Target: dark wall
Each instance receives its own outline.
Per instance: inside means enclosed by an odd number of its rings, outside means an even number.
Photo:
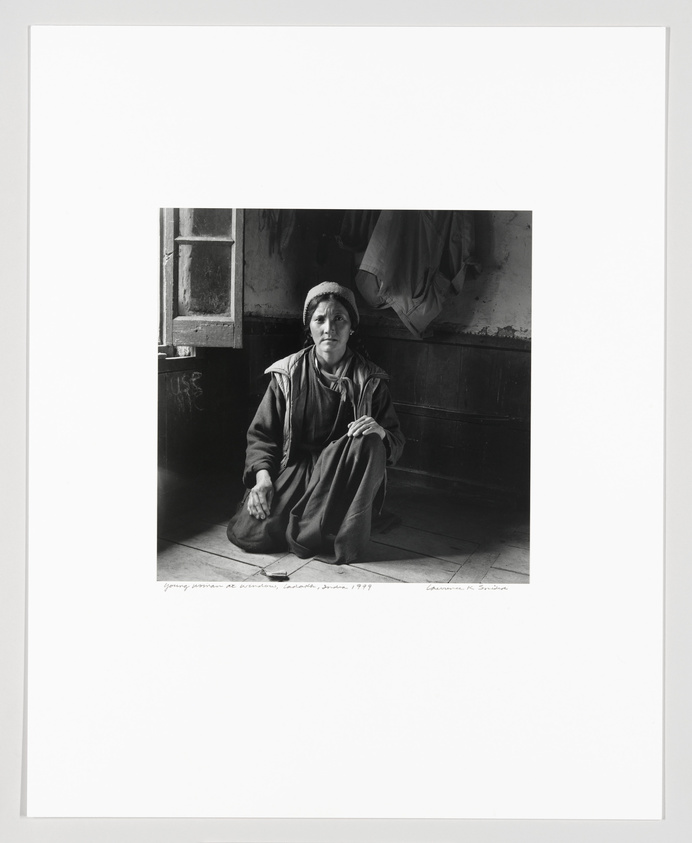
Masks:
[[[247,356],[237,349],[198,349],[198,357],[176,358],[161,362],[158,377],[158,438],[159,520],[174,518],[179,510],[189,508],[191,490],[195,482],[207,476],[223,473],[239,479],[244,458],[247,411]]]
[[[487,500],[527,498],[529,489],[530,421],[530,354],[527,344],[509,341],[504,345],[496,339],[482,344],[482,337],[472,342],[457,335],[425,342],[401,337],[384,336],[364,328],[364,342],[373,360],[391,375],[390,389],[408,443],[397,469],[418,482],[452,485],[469,496]],[[245,323],[244,356],[248,374],[247,417],[249,421],[268,383],[264,370],[271,362],[302,347],[302,334],[295,320],[249,319]]]

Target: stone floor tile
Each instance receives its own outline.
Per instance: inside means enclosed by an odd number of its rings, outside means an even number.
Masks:
[[[226,534],[226,528],[221,525],[202,522],[196,522],[192,524],[180,526],[176,529],[161,530],[160,537],[164,539],[237,560],[261,568],[265,567],[287,555],[287,551],[272,553],[255,554],[246,552],[229,541]]]
[[[484,583],[518,583],[529,584],[529,576],[524,574],[510,571],[506,571],[499,568],[491,567],[482,581]]]
[[[397,580],[353,565],[334,565],[326,564],[315,557],[289,577],[290,582],[322,582],[331,583],[335,582],[354,583],[387,583],[394,584]]]
[[[157,562],[158,566],[157,581],[215,582],[232,581],[242,581],[253,575],[257,571],[256,567],[190,547],[161,540],[159,546]]]
[[[497,559],[493,564],[493,567],[525,575],[529,575],[529,549],[507,545],[500,553]]]
[[[500,554],[498,550],[488,550],[485,548],[479,548],[451,579],[451,583],[481,583]]]

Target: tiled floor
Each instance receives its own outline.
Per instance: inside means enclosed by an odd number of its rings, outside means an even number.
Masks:
[[[400,481],[389,484],[386,510],[399,517],[401,524],[380,532],[373,531],[366,558],[357,564],[344,566],[326,564],[318,558],[300,559],[291,553],[249,554],[228,542],[225,529],[236,496],[226,488],[219,494],[215,483],[208,483],[192,509],[172,527],[159,527],[158,579],[163,581],[210,582],[267,580],[263,570],[286,570],[292,582],[409,583],[529,583],[529,513],[514,508],[500,509],[471,504],[451,492],[405,484]]]

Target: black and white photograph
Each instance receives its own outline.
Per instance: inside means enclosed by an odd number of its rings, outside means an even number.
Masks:
[[[524,584],[529,583],[531,334],[531,211],[173,208],[161,210],[161,294],[158,389],[158,577],[159,581],[331,583]]]

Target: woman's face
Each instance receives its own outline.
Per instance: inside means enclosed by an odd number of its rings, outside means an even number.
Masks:
[[[351,321],[346,307],[336,300],[328,299],[319,302],[311,318],[309,325],[311,335],[315,345],[317,355],[323,364],[332,367],[338,364],[345,354],[351,330]]]

